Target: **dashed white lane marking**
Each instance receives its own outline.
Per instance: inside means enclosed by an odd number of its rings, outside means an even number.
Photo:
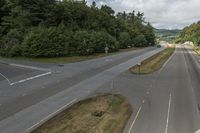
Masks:
[[[166,123],[165,133],[168,133],[169,120],[171,107],[171,92],[170,94],[168,107],[168,111]]]
[[[111,59],[107,59],[104,61],[110,62],[113,60]]]
[[[142,104],[137,113],[134,119],[128,132],[128,133],[132,133],[131,132],[137,120],[142,109],[144,102],[145,104],[145,99],[144,101],[143,99]]]
[[[138,111],[134,119],[128,132],[129,133],[131,133],[131,131],[133,128],[137,120],[142,108],[142,106],[141,106]]]
[[[66,107],[71,105],[72,104],[78,100],[76,99],[73,100],[59,109],[56,111],[52,113],[43,119],[41,120],[37,123],[32,126],[25,131],[25,132],[29,132],[35,128],[42,123],[48,120],[58,113],[64,110]]]
[[[10,83],[12,82],[9,82],[12,87],[13,85],[25,82],[31,80],[44,76],[52,74],[52,72],[48,72],[43,74],[42,74],[31,77],[24,79],[16,82]]]

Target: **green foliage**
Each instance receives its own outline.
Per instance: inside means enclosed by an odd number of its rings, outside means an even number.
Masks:
[[[21,32],[16,29],[13,29],[8,32],[6,36],[3,36],[0,42],[0,54],[4,56],[19,56],[21,54],[21,50],[20,48],[21,42],[23,38],[23,36],[22,32]]]
[[[88,55],[96,53],[100,53],[104,52],[104,50],[106,46],[109,47],[110,51],[116,51],[118,49],[118,45],[116,41],[112,36],[105,32],[95,32],[81,31],[77,31],[74,36],[73,46],[71,46],[72,51],[76,52],[76,54],[81,55]]]
[[[121,32],[119,38],[120,48],[128,48],[128,46],[131,46],[131,38],[128,32]]]
[[[68,55],[69,53],[69,42],[71,35],[71,34],[66,32],[65,28],[64,28],[61,26],[57,27],[52,27],[48,28],[40,27],[33,29],[26,37],[23,43],[23,52],[25,56],[38,57],[51,57]]]
[[[200,22],[196,22],[198,23],[195,23],[189,26],[184,28],[180,35],[176,40],[178,42],[183,42],[190,41],[194,43],[196,45],[200,45]]]
[[[105,47],[109,47],[109,52],[116,51],[120,48],[126,48],[134,43],[137,46],[147,46],[155,44],[155,38],[152,26],[148,23],[145,23],[144,14],[139,12],[137,13],[133,12],[129,13],[119,13],[115,16],[115,11],[110,7],[106,5],[102,5],[99,9],[94,1],[91,7],[87,5],[85,1],[65,0],[60,1],[54,0],[0,0],[0,56],[19,56],[42,57],[67,56],[80,55],[89,55],[97,53],[101,53],[105,51]]]
[[[134,38],[134,45],[137,47],[142,47],[147,45],[147,41],[144,35],[142,34],[139,35]]]

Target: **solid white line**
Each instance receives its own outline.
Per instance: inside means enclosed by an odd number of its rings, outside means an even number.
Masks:
[[[169,120],[171,107],[171,92],[170,94],[168,107],[168,111],[166,123],[165,133],[168,133]]]
[[[52,72],[49,72],[42,74],[31,77],[15,82],[9,84],[12,86],[13,86],[13,85],[25,82],[31,80],[44,76],[51,74],[52,74]]]
[[[72,104],[78,100],[76,99],[73,100],[62,107],[56,111],[52,113],[43,119],[41,120],[37,123],[32,126],[25,131],[28,132],[29,132],[35,128],[39,125],[48,120],[54,116],[58,113],[59,113],[65,109],[66,107]]]
[[[1,76],[7,80],[9,84],[11,84],[10,80],[5,76],[1,73],[0,74]]]
[[[136,122],[136,120],[137,120],[142,108],[142,106],[141,106],[138,111],[134,120],[133,121],[129,130],[128,133],[131,133],[131,131],[134,126]]]
[[[172,58],[174,55],[176,51],[176,47],[175,46],[175,51],[174,52],[166,62],[164,63],[162,67],[159,71],[160,74],[162,71],[168,63]]]

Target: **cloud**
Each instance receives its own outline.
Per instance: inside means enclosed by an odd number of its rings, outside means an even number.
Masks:
[[[200,10],[199,6],[200,4],[200,0],[96,0],[98,6],[99,5],[106,4],[110,6],[117,12],[121,12],[123,11],[130,12],[134,10],[144,12],[147,21],[151,22],[154,27],[159,28],[175,29],[179,28],[179,29],[191,24],[200,20]],[[90,3],[94,0],[87,0],[88,2],[89,3]]]

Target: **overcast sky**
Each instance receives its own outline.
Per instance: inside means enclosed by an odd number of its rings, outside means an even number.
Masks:
[[[174,29],[180,29],[184,27],[200,20],[200,0],[95,0],[96,1],[98,5],[105,4],[109,5],[110,6],[117,12],[122,11],[131,12],[132,10],[144,12],[147,21],[152,23],[153,26],[157,28]],[[87,0],[89,4],[90,3],[94,0]]]

